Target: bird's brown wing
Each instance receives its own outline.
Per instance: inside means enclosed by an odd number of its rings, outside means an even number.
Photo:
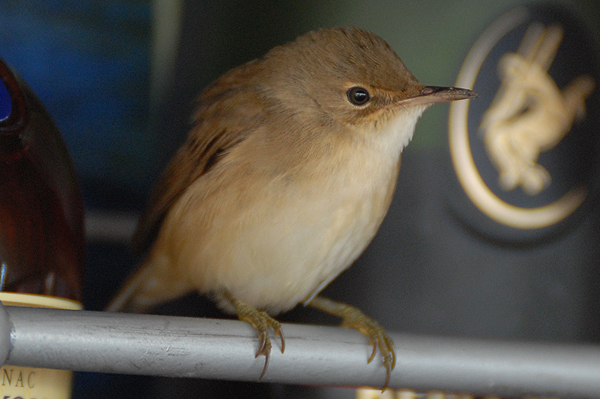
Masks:
[[[187,139],[160,177],[152,193],[145,212],[140,219],[132,240],[132,249],[139,254],[146,252],[151,246],[157,235],[163,220],[171,207],[195,180],[208,173],[234,147],[243,141],[247,136],[262,120],[264,107],[260,106],[259,100],[248,87],[238,87],[223,91],[207,90],[200,99],[200,106],[195,116],[195,123]]]

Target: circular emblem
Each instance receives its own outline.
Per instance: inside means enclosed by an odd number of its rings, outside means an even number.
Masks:
[[[460,71],[456,86],[471,88],[479,94],[479,99],[452,103],[450,108],[449,131],[450,152],[457,178],[468,199],[484,217],[471,217],[460,211],[476,229],[504,238],[539,237],[539,233],[554,230],[582,208],[595,189],[594,180],[597,176],[598,136],[595,132],[600,124],[600,102],[596,50],[581,25],[564,10],[551,7],[519,7],[505,14],[492,23],[473,45]]]

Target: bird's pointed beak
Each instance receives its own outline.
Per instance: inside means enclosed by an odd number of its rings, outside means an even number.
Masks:
[[[462,88],[450,87],[426,86],[417,86],[411,96],[401,101],[401,104],[410,105],[415,105],[422,104],[431,105],[435,103],[448,102],[478,97],[478,94],[471,90]]]
[[[478,94],[471,90],[462,88],[450,87],[425,86],[421,91],[419,96],[416,98],[421,98],[427,103],[448,102],[453,101],[473,98],[478,97]]]

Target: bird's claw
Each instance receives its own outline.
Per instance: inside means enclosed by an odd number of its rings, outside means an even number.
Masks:
[[[355,329],[367,337],[373,349],[366,363],[371,363],[375,357],[378,348],[382,355],[382,363],[386,370],[386,377],[382,392],[388,387],[391,376],[391,371],[395,368],[396,362],[396,357],[393,340],[387,335],[384,329],[374,320],[366,315],[358,309],[349,305],[331,300],[323,297],[317,296],[308,304],[311,306],[343,319],[342,326]]]
[[[385,329],[374,320],[366,315],[358,309],[349,306],[343,312],[343,321],[342,326],[355,329],[367,337],[373,349],[366,363],[371,363],[375,356],[378,348],[381,353],[383,365],[386,370],[386,378],[382,389],[382,393],[388,387],[391,376],[391,371],[395,368],[396,362],[396,357],[393,340],[386,334]]]
[[[396,355],[394,349],[394,344],[392,340],[385,332],[382,327],[377,324],[376,328],[377,330],[377,337],[370,336],[370,344],[372,345],[373,349],[371,354],[367,361],[368,365],[375,358],[378,346],[382,355],[383,363],[386,370],[386,377],[382,392],[386,389],[389,384],[391,372],[395,367],[396,363]]]
[[[267,371],[270,359],[270,355],[272,347],[270,339],[268,332],[268,329],[264,328],[266,329],[258,332],[258,337],[260,340],[260,345],[257,352],[256,351],[255,358],[256,358],[260,355],[265,355],[265,363],[261,374],[259,378],[260,381]]]
[[[272,346],[269,334],[269,327],[273,329],[275,335],[279,336],[281,340],[281,352],[284,353],[285,347],[285,341],[281,325],[278,321],[271,317],[267,312],[259,310],[240,301],[234,300],[233,302],[239,319],[248,323],[258,332],[257,336],[260,341],[259,347],[254,357],[256,358],[261,355],[265,355],[265,364],[262,372],[259,378],[260,381],[266,373],[269,363]]]

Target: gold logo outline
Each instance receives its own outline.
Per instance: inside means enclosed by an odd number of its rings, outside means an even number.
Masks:
[[[493,220],[504,225],[519,229],[538,229],[553,225],[565,219],[581,206],[588,195],[588,190],[584,187],[573,188],[556,201],[538,208],[521,208],[508,203],[497,197],[489,188],[483,180],[477,169],[471,152],[468,131],[468,118],[469,102],[455,102],[450,105],[449,124],[449,144],[453,165],[459,181],[463,189],[469,198],[478,209]],[[458,75],[456,86],[472,88],[474,84],[482,64],[492,49],[502,37],[515,28],[529,19],[529,11],[524,7],[518,7],[502,16],[489,26],[476,42],[468,54]]]

